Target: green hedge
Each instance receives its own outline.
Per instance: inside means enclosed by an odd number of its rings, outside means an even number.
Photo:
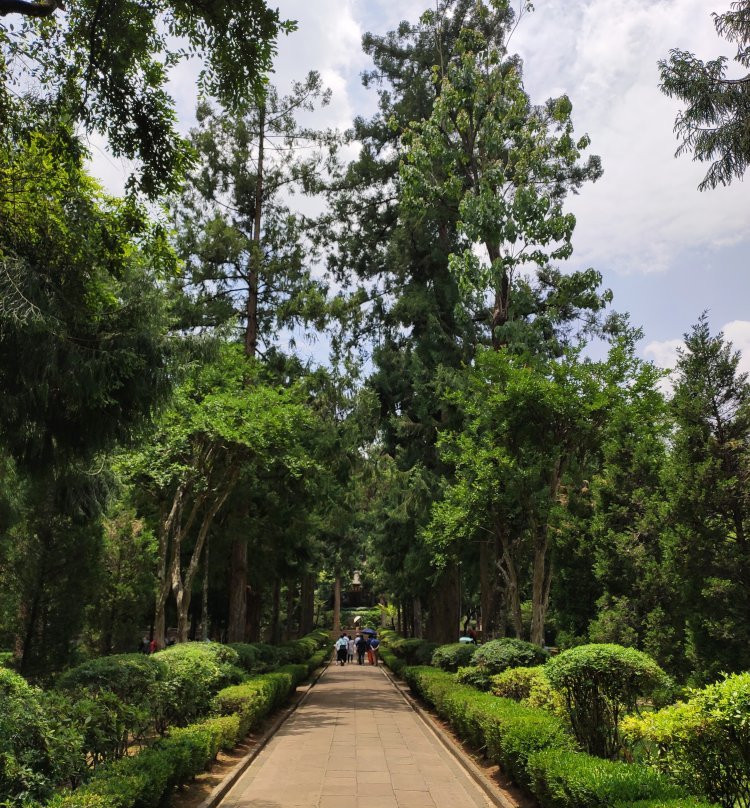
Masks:
[[[468,666],[466,667],[460,667],[455,675],[455,679],[457,683],[473,687],[484,692],[490,690],[491,682],[491,676],[482,668],[475,666]]]
[[[447,673],[430,667],[410,667],[403,670],[404,677],[413,691],[434,707],[440,716],[448,720],[458,735],[478,749],[484,748],[492,761],[500,765],[519,783],[528,785],[527,763],[530,755],[542,749],[569,750],[574,749],[574,741],[561,720],[548,712],[523,706],[509,699],[502,699],[455,682],[454,677]]]
[[[451,644],[443,645],[436,648],[431,659],[431,664],[445,671],[456,673],[459,667],[465,667],[471,665],[477,646],[469,643],[453,643]]]
[[[409,665],[430,665],[434,651],[439,647],[439,644],[422,639],[414,638],[404,638],[390,631],[386,636],[385,642],[393,653],[398,657],[402,659]]]
[[[290,672],[282,672],[261,675],[251,678],[240,684],[221,690],[214,699],[214,708],[222,715],[238,715],[240,719],[241,738],[253,728],[256,727],[265,716],[286,699],[295,686],[294,675]]]
[[[727,808],[747,808],[750,804],[750,673],[731,675],[703,689],[692,691],[690,699],[655,712],[626,718],[623,724],[625,736],[646,761],[678,782],[699,791]]]
[[[622,808],[637,801],[652,800],[641,808],[670,808],[682,804],[687,808],[707,808],[704,804],[685,796],[683,790],[649,767],[604,760],[576,751],[576,743],[565,721],[549,711],[522,705],[513,700],[497,697],[457,683],[451,674],[429,667],[405,667],[402,674],[413,692],[432,705],[440,716],[448,721],[459,736],[477,749],[484,749],[489,759],[500,766],[517,783],[531,790],[543,808],[611,808],[617,803],[623,803]]]
[[[638,801],[680,800],[686,796],[680,788],[670,783],[653,769],[641,765],[605,760],[583,753],[549,749],[531,755],[528,761],[531,788],[543,808],[609,808],[616,803],[630,803]]]
[[[398,657],[387,647],[381,645],[380,652],[380,657],[390,670],[397,675],[401,675],[402,671],[406,666],[406,662]]]
[[[549,658],[549,653],[537,645],[515,638],[503,638],[487,642],[478,647],[473,657],[472,664],[481,668],[491,675],[500,673],[511,668],[538,666],[545,663]]]
[[[160,808],[175,787],[190,780],[210,766],[220,749],[231,750],[242,737],[242,724],[238,715],[208,719],[187,727],[173,729],[170,734],[135,756],[124,758],[110,765],[101,767],[87,783],[74,791],[58,795],[49,803],[49,808]]]
[[[717,808],[714,804],[690,797],[683,797],[676,799],[666,799],[640,800],[633,802],[618,802],[614,804],[613,808]]]
[[[158,728],[162,733],[170,726],[185,726],[210,711],[212,699],[220,689],[242,680],[244,674],[238,666],[239,654],[229,646],[213,643],[190,642],[175,645],[153,655],[166,666],[166,677],[160,686],[159,704],[161,712],[158,718]]]
[[[306,663],[287,665],[275,672],[251,677],[239,684],[223,688],[213,698],[211,707],[220,714],[182,728],[173,728],[168,735],[136,755],[99,768],[87,783],[74,791],[56,796],[48,808],[161,808],[175,786],[185,783],[210,766],[219,750],[229,751],[269,713],[284,702],[297,684],[306,678],[309,670],[326,651],[322,649]]]

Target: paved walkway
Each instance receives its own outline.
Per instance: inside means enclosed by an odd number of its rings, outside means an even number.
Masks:
[[[222,802],[221,808],[484,808],[490,805],[485,795],[424,725],[380,669],[352,664],[343,667],[330,665],[304,703],[285,723]]]

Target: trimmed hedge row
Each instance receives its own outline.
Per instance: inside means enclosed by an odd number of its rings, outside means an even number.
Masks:
[[[409,665],[427,665],[431,664],[433,653],[439,647],[439,643],[417,638],[404,638],[394,631],[387,629],[382,629],[379,635],[384,645],[388,646],[393,655]],[[381,656],[383,647],[381,644]]]
[[[330,651],[323,647],[303,663],[288,664],[274,672],[250,677],[239,684],[223,688],[213,697],[211,708],[219,714],[185,727],[171,729],[168,735],[134,756],[124,758],[96,770],[90,780],[76,790],[57,795],[49,804],[49,808],[160,808],[175,787],[188,781],[209,767],[220,750],[229,752],[265,717],[284,702],[299,683],[324,662]]]
[[[457,683],[451,674],[429,667],[405,667],[402,673],[413,692],[435,708],[438,714],[449,722],[460,737],[478,749],[484,748],[489,759],[503,768],[517,783],[530,789],[544,808],[608,808],[616,803],[624,803],[620,808],[645,800],[650,801],[641,808],[655,808],[672,800],[698,808],[709,804],[690,800],[681,788],[670,783],[662,775],[645,766],[598,759],[577,751],[575,741],[562,720],[548,711],[521,705],[509,699],[500,698]]]
[[[304,663],[323,645],[329,641],[329,633],[322,629],[318,629],[299,639],[277,646],[264,643],[234,643],[229,646],[238,656],[238,664],[246,671],[253,674],[269,672],[281,665],[289,663]]]

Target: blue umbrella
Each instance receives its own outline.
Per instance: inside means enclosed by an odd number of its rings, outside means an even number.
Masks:
[[[368,628],[366,628],[362,630],[362,634],[376,635],[377,633],[374,629]]]

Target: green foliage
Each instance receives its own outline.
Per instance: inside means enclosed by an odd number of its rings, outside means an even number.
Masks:
[[[428,667],[408,667],[402,673],[413,691],[435,708],[439,715],[449,721],[455,731],[477,749],[484,748],[490,759],[501,766],[520,784],[529,785],[528,761],[535,752],[551,748],[557,754],[574,749],[574,743],[564,723],[557,717],[541,710],[524,707],[511,700],[498,698],[457,683],[450,674]]]
[[[700,190],[728,184],[735,178],[741,179],[750,161],[750,146],[747,139],[749,89],[747,76],[732,79],[727,76],[728,59],[724,56],[705,62],[689,52],[673,48],[668,59],[660,61],[661,89],[667,96],[681,99],[687,106],[678,114],[675,124],[675,131],[681,142],[676,154],[692,152],[693,159],[711,163],[709,170],[699,186]],[[746,0],[731,3],[731,9],[721,14],[713,13],[714,25],[719,36],[738,46],[734,59],[744,74],[750,67],[750,54],[747,45],[750,35],[750,8]]]
[[[623,733],[645,760],[677,782],[727,808],[747,808],[750,804],[750,672],[726,677],[721,681],[703,689],[691,691],[688,700],[642,716],[627,718],[623,724]]]
[[[0,145],[0,385],[5,390],[0,405],[0,443],[15,468],[3,467],[3,487],[12,484],[18,497],[13,521],[14,543],[0,557],[5,630],[21,640],[20,670],[43,676],[72,662],[87,606],[95,598],[103,540],[99,517],[112,490],[111,475],[105,453],[132,440],[171,390],[170,368],[172,356],[162,283],[176,263],[162,228],[153,225],[136,201],[109,199],[83,168],[84,155],[70,132],[61,123],[35,132],[33,115],[18,137],[4,137]]]
[[[614,803],[614,808],[715,808],[714,804],[703,801],[697,798],[687,797],[681,797],[674,799],[669,798],[661,799],[639,800],[632,802],[618,802]]]
[[[244,737],[253,728],[273,709],[285,700],[293,688],[294,680],[292,673],[280,673],[263,675],[246,680],[242,684],[223,689],[215,697],[213,703],[216,710],[223,715],[236,714],[240,719],[240,737]]]
[[[473,663],[484,670],[490,675],[499,673],[510,668],[539,666],[549,659],[549,653],[538,646],[515,638],[503,638],[490,641],[479,646],[473,658]]]
[[[379,653],[380,657],[383,661],[394,674],[400,675],[407,664],[405,660],[398,657],[385,646],[381,646]]]
[[[660,775],[648,767],[599,759],[585,754],[551,749],[533,754],[529,760],[529,769],[533,791],[543,808],[606,808],[618,802],[633,802],[645,800],[677,800],[685,795],[680,788],[668,782]]]
[[[282,704],[294,687],[295,679],[306,674],[307,665],[292,665],[282,672],[262,675],[246,680],[243,684],[226,688],[218,692],[210,705],[221,714],[181,728],[172,728],[167,735],[137,754],[99,767],[88,781],[74,791],[57,794],[50,803],[50,808],[158,808],[164,805],[174,788],[185,783],[210,766],[219,750],[229,751],[272,710]],[[227,665],[237,657],[226,645],[207,648],[206,655]],[[192,648],[187,656],[195,656]]]
[[[435,649],[432,656],[431,664],[443,670],[455,673],[459,667],[464,667],[470,665],[478,646],[467,643],[451,643],[453,644],[443,645]]]
[[[241,674],[235,666],[239,659],[238,654],[228,646],[212,643],[181,643],[159,652],[154,656],[166,666],[166,676],[160,687],[159,703],[161,711],[159,726],[162,730],[169,725],[183,726],[209,711],[214,696],[218,691],[232,682],[240,681]]]
[[[191,145],[196,158],[175,208],[178,253],[185,259],[186,274],[178,281],[183,297],[176,302],[181,328],[218,329],[240,325],[247,352],[254,356],[260,346],[265,354],[285,330],[323,331],[328,315],[327,286],[312,270],[319,258],[316,241],[308,236],[312,223],[289,207],[289,198],[297,193],[312,194],[320,191],[322,172],[331,167],[338,137],[333,131],[317,132],[298,123],[297,118],[327,105],[331,97],[317,72],[310,72],[303,81],[294,82],[290,94],[282,97],[271,83],[240,108],[215,110],[202,101],[197,108],[198,125],[191,133]],[[260,206],[256,233],[256,203]]]
[[[404,638],[399,636],[394,632],[385,641],[394,654],[404,659],[405,663],[411,665],[426,665],[430,664],[434,652],[437,648],[438,644],[427,640],[415,638]]]
[[[217,1],[196,6],[179,0],[135,7],[123,0],[108,4],[105,14],[94,0],[72,0],[64,16],[50,3],[48,17],[0,27],[0,42],[8,55],[0,71],[0,106],[7,117],[11,109],[21,118],[27,106],[17,100],[19,87],[50,104],[59,116],[106,135],[112,154],[139,161],[140,167],[130,183],[153,198],[162,190],[176,187],[189,160],[186,145],[177,133],[174,103],[166,88],[173,67],[190,56],[197,56],[202,66],[198,82],[202,92],[215,96],[230,108],[263,94],[265,73],[270,68],[278,34],[295,28],[261,0],[243,0],[228,7]]]
[[[521,667],[506,670],[492,677],[490,688],[494,695],[519,701],[527,700],[534,688],[544,684],[549,685],[549,681],[545,675],[543,666],[535,667]]]
[[[76,776],[82,766],[81,739],[77,733],[58,721],[45,707],[42,692],[31,686],[20,675],[0,667],[0,789],[0,802],[10,807],[48,799],[57,785]]]
[[[238,665],[248,672],[263,672],[255,670],[258,663],[259,657],[255,644],[249,643],[232,643],[228,646],[233,649],[238,655]]]
[[[93,694],[103,691],[110,691],[126,702],[133,704],[147,704],[153,697],[160,681],[165,679],[168,669],[162,655],[146,655],[138,653],[107,656],[95,658],[70,669],[59,676],[55,686],[62,691],[77,692],[84,691]]]
[[[746,494],[746,475],[750,429],[750,385],[747,374],[739,371],[740,356],[722,334],[712,335],[705,314],[685,336],[685,347],[678,359],[672,407],[676,428],[672,438],[673,450],[666,478],[670,496],[669,522],[674,527],[664,535],[664,554],[676,580],[676,609],[683,622],[679,627],[685,637],[685,653],[694,684],[715,681],[722,672],[738,672],[750,669],[750,542],[746,541],[750,527],[750,506]]]
[[[568,720],[568,716],[564,700],[560,693],[553,689],[546,674],[544,665],[539,667],[510,669],[492,677],[490,689],[495,696],[514,699],[529,707],[544,709]]]
[[[469,666],[465,667],[459,667],[455,676],[456,682],[465,685],[484,691],[490,690],[491,681],[490,680],[490,675],[484,668],[475,666]]]
[[[551,684],[562,693],[574,732],[579,742],[592,754],[607,758],[616,756],[621,751],[620,722],[625,714],[634,710],[638,699],[651,693],[668,678],[652,659],[642,652],[612,644],[592,644],[570,649],[551,659],[545,666],[545,673]]]

